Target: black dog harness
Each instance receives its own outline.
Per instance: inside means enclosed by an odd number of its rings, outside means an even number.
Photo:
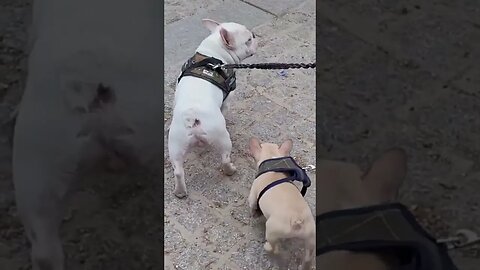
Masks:
[[[215,85],[221,89],[223,93],[223,102],[227,98],[230,93],[236,88],[236,75],[234,69],[229,69],[225,70],[221,68],[221,64],[225,64],[220,60],[212,57],[208,57],[197,52],[196,54],[185,62],[182,67],[182,72],[177,81],[180,82],[181,78],[185,76],[191,76],[203,79]]]
[[[283,178],[275,181],[266,186],[259,194],[257,201],[258,208],[260,209],[259,202],[264,193],[275,186],[283,183],[288,182],[293,184],[293,181],[299,181],[303,183],[301,191],[302,196],[305,196],[307,189],[311,185],[311,181],[306,172],[303,168],[298,165],[292,157],[280,157],[266,160],[262,162],[259,166],[258,172],[256,178],[263,174],[267,172],[278,172],[285,173],[289,176],[287,178]]]
[[[381,252],[385,250],[394,251],[399,257],[401,270],[458,270],[450,258],[445,244],[438,244],[435,239],[426,232],[417,222],[415,218],[405,206],[399,203],[385,204],[359,208],[334,211],[319,215],[316,219],[316,256],[335,250],[346,250],[358,252]]]

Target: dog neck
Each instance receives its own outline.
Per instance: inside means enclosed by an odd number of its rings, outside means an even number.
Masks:
[[[228,50],[222,46],[222,44],[218,42],[218,37],[213,34],[208,37],[204,40],[202,42],[195,52],[197,52],[206,56],[216,58],[220,60],[226,64],[233,64],[242,62],[236,55]]]

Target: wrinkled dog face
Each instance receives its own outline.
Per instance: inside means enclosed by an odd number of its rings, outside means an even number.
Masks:
[[[203,19],[202,21],[203,25],[209,29],[214,36],[219,36],[225,48],[229,51],[231,55],[235,55],[239,60],[243,60],[255,54],[257,49],[258,44],[256,38],[255,34],[249,30],[243,25],[236,23],[231,22],[225,23],[219,23],[215,21],[208,19]]]

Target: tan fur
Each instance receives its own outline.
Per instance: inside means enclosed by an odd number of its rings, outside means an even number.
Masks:
[[[293,238],[297,238],[302,239],[305,243],[305,257],[301,269],[311,269],[311,264],[313,260],[315,247],[315,223],[313,215],[309,206],[301,194],[297,187],[289,183],[283,183],[270,189],[264,194],[259,202],[261,210],[266,218],[266,239],[265,248],[268,252],[279,253],[278,241],[282,239]],[[249,145],[250,153],[255,159],[257,166],[262,162],[267,159],[285,156],[289,155],[292,148],[292,140],[285,141],[280,147],[278,145],[269,143],[260,143],[257,138],[252,138]],[[253,181],[248,201],[253,214],[257,208],[257,199],[260,192],[269,184],[287,176],[282,173],[268,172],[261,175]]]
[[[406,175],[406,154],[400,149],[391,149],[385,153],[372,164],[369,170],[365,173],[356,165],[337,161],[321,160],[317,162],[317,184],[316,215],[336,210],[353,208],[385,203],[396,200],[398,190]],[[394,256],[385,252],[381,253],[364,253],[344,251],[334,251],[316,257],[316,263],[317,269],[325,269],[348,270],[353,269],[352,266],[359,270],[384,270],[397,269],[398,261]]]

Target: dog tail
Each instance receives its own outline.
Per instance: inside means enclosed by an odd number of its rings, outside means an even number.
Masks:
[[[191,129],[197,127],[201,125],[201,122],[194,108],[186,110],[183,115],[185,127],[189,129]]]
[[[293,217],[291,220],[290,224],[292,229],[296,231],[301,229],[303,225],[304,221],[304,219],[299,217]]]

